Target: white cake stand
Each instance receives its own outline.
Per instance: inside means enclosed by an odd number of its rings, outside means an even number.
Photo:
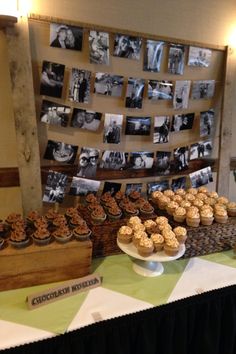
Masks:
[[[133,258],[133,268],[136,273],[143,276],[149,277],[153,277],[161,275],[164,271],[164,268],[161,262],[166,262],[178,259],[185,253],[185,245],[183,244],[180,245],[180,250],[176,256],[170,256],[166,255],[163,251],[155,253],[147,257],[143,257],[139,255],[136,248],[133,243],[126,244],[120,243],[117,238],[117,243],[120,249],[125,253]]]

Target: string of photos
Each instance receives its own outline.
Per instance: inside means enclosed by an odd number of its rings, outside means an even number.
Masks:
[[[125,91],[125,98],[124,107],[133,109],[135,113],[143,107],[143,98],[153,101],[164,100],[176,110],[188,109],[189,99],[197,100],[214,98],[215,89],[215,80],[152,80],[109,74],[105,72],[93,72],[80,68],[69,68],[70,74],[67,99],[75,104],[89,104],[91,97],[92,80],[94,77],[93,94],[111,96],[121,99]],[[199,126],[199,141],[195,142],[189,146],[181,146],[171,151],[138,151],[134,152],[114,151],[107,150],[103,151],[90,147],[81,147],[78,159],[78,168],[70,186],[69,194],[78,195],[83,195],[90,191],[97,192],[100,187],[100,182],[96,180],[97,167],[110,170],[139,169],[152,169],[161,176],[186,170],[190,160],[210,156],[212,149],[212,141],[211,137],[214,124],[214,110],[212,108],[200,113]],[[125,127],[123,128],[124,116],[120,114],[102,113],[78,107],[73,107],[43,99],[40,116],[41,122],[64,127],[70,126],[76,129],[84,129],[91,132],[99,132],[102,124],[102,115],[105,114],[102,141],[108,144],[120,144],[122,137],[122,130],[127,135],[150,136],[153,130],[152,144],[164,144],[169,142],[169,138],[171,133],[192,129],[197,112],[183,114],[146,116],[126,115],[125,120]],[[167,73],[183,76],[187,54],[187,65],[194,67],[210,67],[212,51],[205,48],[169,43]],[[64,85],[65,65],[43,60],[40,85],[40,94],[61,99]],[[50,23],[50,46],[70,50],[82,51],[84,29],[80,27]],[[109,33],[100,31],[90,30],[88,39],[89,43],[89,62],[96,64],[109,65],[111,52]],[[116,33],[114,39],[113,56],[135,60],[141,60],[142,38]],[[79,147],[68,142],[48,140],[44,155],[45,159],[54,160],[61,163],[72,164],[76,162]],[[146,39],[145,44],[143,63],[143,70],[150,72],[160,72],[163,58],[163,50],[165,42]],[[57,172],[50,171],[44,195],[44,201],[55,201],[58,188],[59,199],[63,199],[68,181],[68,176]],[[209,183],[212,179],[211,167],[189,174],[192,185],[197,186]],[[169,188],[169,180],[147,183],[147,191],[149,195],[153,190]],[[182,187],[186,182],[186,176],[172,180],[171,189]],[[107,191],[108,186],[112,185],[110,192],[122,187],[120,183],[105,182],[103,191]],[[126,189],[128,194],[129,188],[136,189],[142,188],[142,184],[127,184]],[[154,126],[152,131],[152,121]]]

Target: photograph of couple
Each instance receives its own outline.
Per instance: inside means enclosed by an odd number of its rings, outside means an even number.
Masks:
[[[82,49],[83,33],[83,29],[80,27],[70,26],[62,24],[57,24],[54,23],[50,24],[50,46],[52,47],[68,49],[76,50],[81,51]]]

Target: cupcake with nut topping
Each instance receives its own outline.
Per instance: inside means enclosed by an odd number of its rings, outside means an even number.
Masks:
[[[201,224],[207,226],[212,225],[214,219],[212,210],[205,208],[206,209],[201,209],[200,212]]]
[[[117,234],[117,238],[119,242],[127,244],[132,242],[133,232],[133,230],[128,226],[123,225],[123,226],[120,227]]]
[[[159,233],[152,233],[150,237],[153,243],[154,248],[154,252],[158,252],[162,251],[162,250],[164,246],[164,237]]]
[[[174,220],[181,223],[185,221],[186,217],[186,212],[185,208],[181,207],[179,207],[174,211],[173,216]]]
[[[215,220],[217,223],[227,223],[228,219],[228,217],[227,210],[224,208],[220,208],[220,207],[216,209],[215,210],[214,214]]]
[[[198,211],[198,210],[196,207],[197,210],[193,209],[189,209],[187,212],[186,217],[186,222],[188,226],[194,227],[198,227],[200,223],[200,215]]]
[[[230,202],[226,205],[227,207],[227,212],[229,216],[236,216],[236,203],[234,202]]]
[[[164,252],[165,250],[166,255],[171,256],[172,256],[172,257],[177,255],[179,251],[180,247],[180,245],[177,239],[175,238],[176,239],[171,239],[166,241],[164,245]]]
[[[187,238],[187,232],[186,228],[181,226],[178,226],[174,228],[173,231],[179,243],[181,244],[185,243],[185,242]]]
[[[154,249],[153,241],[150,239],[146,237],[142,237],[144,238],[141,238],[139,243],[137,247],[138,254],[143,257],[147,257],[151,255],[153,253]]]

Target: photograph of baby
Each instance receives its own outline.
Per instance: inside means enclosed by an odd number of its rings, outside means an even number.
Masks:
[[[197,188],[203,185],[205,185],[211,182],[213,182],[213,177],[212,173],[211,168],[210,166],[207,167],[202,169],[195,172],[189,174],[190,179],[191,181],[192,187]]]
[[[59,126],[66,127],[68,124],[69,116],[71,112],[71,108],[68,106],[45,100],[43,100],[42,103],[41,107],[40,118],[41,122],[53,125],[57,125]]]
[[[97,131],[99,128],[101,121],[102,113],[82,109],[74,108],[73,110],[71,122],[71,126],[75,128],[79,128],[84,129],[91,131]]]
[[[157,174],[166,175],[170,174],[171,162],[170,164],[171,158],[171,152],[167,151],[157,151],[156,154],[155,170],[159,173]]]
[[[141,193],[142,189],[142,185],[144,184],[141,183],[132,183],[130,184],[126,184],[125,194],[128,196],[132,191],[136,191],[140,193]]]
[[[164,180],[162,181],[156,181],[147,183],[147,195],[150,196],[153,192],[157,191],[161,191],[162,192],[167,189],[169,189],[169,182],[168,180]]]
[[[87,70],[83,70],[75,68],[72,68],[71,71],[69,85],[69,94],[68,98],[69,100],[74,102],[85,103],[87,104],[89,102],[90,96],[91,72]]]
[[[107,180],[104,184],[104,187],[102,193],[103,194],[107,192],[109,192],[113,197],[121,188],[122,184],[121,183],[111,182],[107,182]]]
[[[184,170],[186,170],[188,167],[189,154],[189,150],[187,146],[185,147],[181,147],[174,149],[174,170],[177,172]]]
[[[152,168],[154,160],[154,153],[152,152],[131,152],[130,155],[130,163],[131,169],[145,169]]]
[[[62,94],[64,77],[65,65],[60,64],[46,61],[43,61],[42,65],[42,69],[40,83],[40,95],[44,95],[54,97],[61,98]]]
[[[167,143],[169,140],[170,121],[170,117],[168,116],[155,116],[154,119],[154,124],[153,143],[155,144],[160,143]]]
[[[110,96],[119,97],[121,97],[123,88],[124,76],[112,75],[105,73],[104,73],[99,72],[95,74],[94,93]]]
[[[101,161],[99,166],[100,168],[116,170],[122,170],[126,168],[127,168],[128,153],[117,151],[108,151],[108,150],[103,152]]]
[[[91,30],[89,33],[89,51],[90,63],[97,64],[109,65],[109,35],[107,32],[103,32]]]
[[[127,35],[117,34],[115,35],[114,46],[114,50],[113,55],[118,57],[139,60],[140,58],[142,39],[138,37],[129,36]]]
[[[162,80],[161,81],[155,80],[149,80],[148,83],[148,99],[155,101],[156,100],[172,100],[173,98],[173,85],[172,81]]]
[[[204,141],[200,141],[197,143],[191,145],[190,150],[190,160],[192,160],[205,157],[211,155],[212,149],[212,142],[211,140],[208,140]]]
[[[131,77],[128,79],[128,83],[126,91],[126,96],[125,107],[130,108],[136,108],[141,109],[142,107],[143,95],[144,91],[145,81],[144,79],[132,78]]]
[[[44,202],[55,203],[62,203],[63,201],[67,184],[68,176],[64,174],[50,170],[47,178],[43,199]]]
[[[98,161],[99,159],[99,154],[100,150],[92,148],[86,147],[82,148],[79,156],[78,169],[76,176],[90,179],[94,179],[96,175]]]
[[[168,72],[172,74],[184,75],[183,74],[184,69],[185,53],[185,46],[183,45],[174,44],[170,44],[169,50],[168,61]]]
[[[89,193],[93,193],[96,194],[100,187],[101,182],[99,181],[81,178],[79,177],[73,177],[69,192],[70,195],[79,196],[85,196]]]
[[[214,122],[214,111],[215,110],[211,109],[210,110],[202,112],[200,112],[200,137],[203,137],[211,135]]]
[[[162,57],[163,52],[164,42],[160,41],[148,40],[146,40],[146,47],[144,53],[144,61],[143,70],[145,71],[156,72],[160,72]]]
[[[175,191],[178,189],[186,189],[186,177],[179,177],[181,178],[172,179],[171,188],[174,192]]]
[[[187,113],[189,114],[184,114],[174,115],[172,118],[172,122],[171,131],[174,132],[179,131],[192,129],[195,115],[194,113]]]
[[[187,80],[177,80],[175,83],[174,96],[173,101],[173,105],[174,109],[187,109],[188,107],[189,96],[190,90],[191,81]]]
[[[48,140],[47,146],[43,158],[49,160],[54,160],[61,163],[73,164],[76,158],[78,149],[78,146],[64,143],[65,142],[61,142],[50,140]]]
[[[53,47],[66,49],[70,49],[80,51],[82,50],[83,34],[83,28],[79,27],[62,24],[51,23],[50,26],[50,46]]]
[[[128,135],[146,135],[146,136],[150,135],[151,123],[151,117],[139,117],[127,116],[126,119],[126,123],[125,134]]]
[[[105,116],[104,127],[103,142],[105,143],[112,144],[116,144],[120,143],[121,131],[122,129],[123,115],[106,113]]]
[[[212,52],[213,51],[209,49],[196,47],[190,46],[189,49],[188,63],[186,63],[190,66],[203,67],[209,67],[211,60]]]
[[[214,96],[215,86],[215,80],[203,80],[201,81],[193,81],[192,86],[192,91],[191,98],[194,99],[209,99],[213,97]]]

